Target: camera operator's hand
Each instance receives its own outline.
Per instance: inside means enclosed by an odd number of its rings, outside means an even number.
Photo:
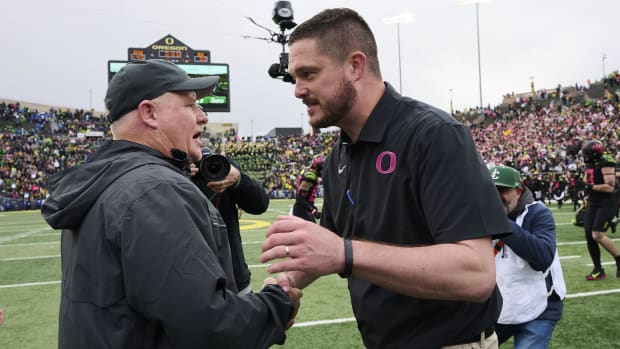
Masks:
[[[227,176],[223,179],[219,181],[213,181],[208,183],[207,186],[208,188],[217,193],[220,193],[230,187],[235,187],[239,183],[241,175],[239,170],[235,167],[231,165],[230,170]]]
[[[190,163],[190,176],[192,177],[196,175],[199,171],[199,169],[194,163]]]

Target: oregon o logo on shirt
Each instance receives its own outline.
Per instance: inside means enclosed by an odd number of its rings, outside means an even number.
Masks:
[[[396,154],[390,151],[384,151],[378,155],[376,161],[376,169],[378,173],[383,174],[387,174],[391,173],[395,170],[396,164]],[[387,169],[386,167],[387,164]]]

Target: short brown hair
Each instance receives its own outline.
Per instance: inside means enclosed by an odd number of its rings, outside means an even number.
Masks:
[[[346,59],[347,55],[354,51],[361,51],[366,55],[369,70],[381,79],[381,74],[379,66],[376,41],[370,28],[363,18],[354,10],[346,8],[337,8],[333,9],[326,9],[296,27],[289,37],[289,45],[301,39],[317,39],[319,51],[336,61],[342,62]]]

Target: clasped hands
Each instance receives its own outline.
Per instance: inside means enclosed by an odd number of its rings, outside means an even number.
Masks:
[[[276,259],[280,259],[267,268],[269,273],[281,273],[274,277],[270,277],[266,279],[264,284],[278,284],[286,291],[296,307],[294,314],[296,315],[299,305],[299,299],[302,295],[301,289],[307,286],[295,278],[305,274],[310,282],[323,275],[342,272],[344,268],[344,252],[343,241],[341,237],[315,223],[293,216],[278,216],[276,221],[268,228],[266,236],[262,246],[262,253],[259,259],[262,264]],[[293,317],[287,328],[293,325]]]
[[[303,292],[298,288],[294,287],[294,281],[285,273],[281,273],[274,277],[267,277],[263,282],[262,288],[270,284],[279,285],[286,292],[290,299],[294,307],[293,314],[288,322],[285,327],[285,330],[288,330],[293,325],[300,306],[300,299],[303,295]]]

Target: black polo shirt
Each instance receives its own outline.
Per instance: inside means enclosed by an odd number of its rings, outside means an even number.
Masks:
[[[423,245],[454,242],[482,237],[500,235],[511,231],[494,184],[485,165],[477,152],[469,129],[441,110],[398,94],[388,83],[386,91],[374,109],[354,144],[344,132],[326,160],[323,181],[325,194],[321,224],[339,234],[359,239],[402,245]],[[488,301],[480,303],[416,299],[395,293],[360,279],[349,278],[352,305],[366,348],[433,348],[466,342],[497,321],[501,308],[501,298],[497,287]]]

